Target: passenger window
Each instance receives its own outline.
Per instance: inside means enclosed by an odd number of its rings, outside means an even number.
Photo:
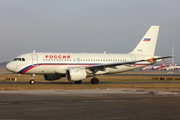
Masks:
[[[21,58],[18,58],[18,61],[21,61]]]
[[[25,58],[22,58],[22,61],[25,61]]]

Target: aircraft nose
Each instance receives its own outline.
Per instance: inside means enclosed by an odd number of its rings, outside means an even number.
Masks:
[[[12,72],[16,72],[16,65],[11,62],[7,64],[6,67],[7,70]]]

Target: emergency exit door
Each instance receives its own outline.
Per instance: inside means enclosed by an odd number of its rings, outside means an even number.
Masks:
[[[32,64],[33,66],[37,66],[38,64],[38,58],[37,54],[33,54],[31,55],[32,57]]]

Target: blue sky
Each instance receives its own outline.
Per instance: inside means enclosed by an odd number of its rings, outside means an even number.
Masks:
[[[180,41],[180,23],[179,25],[180,18],[179,9],[180,1],[178,0],[107,0],[0,0],[0,34],[0,42],[1,40],[0,49],[0,61],[10,61],[15,57],[23,53],[32,52],[34,49],[38,52],[86,52],[90,53],[107,51],[107,53],[127,53],[133,50],[143,36],[151,25],[160,25],[160,29],[155,54],[162,56],[171,55],[171,45],[174,44],[175,50],[175,62],[180,64],[180,55],[179,53],[180,49],[179,45]]]

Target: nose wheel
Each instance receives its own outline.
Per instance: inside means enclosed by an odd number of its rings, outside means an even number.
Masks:
[[[34,84],[36,82],[34,80],[35,74],[32,74],[31,76],[31,80],[29,82],[30,84]]]
[[[34,79],[31,79],[29,82],[30,84],[34,84],[35,83]]]

